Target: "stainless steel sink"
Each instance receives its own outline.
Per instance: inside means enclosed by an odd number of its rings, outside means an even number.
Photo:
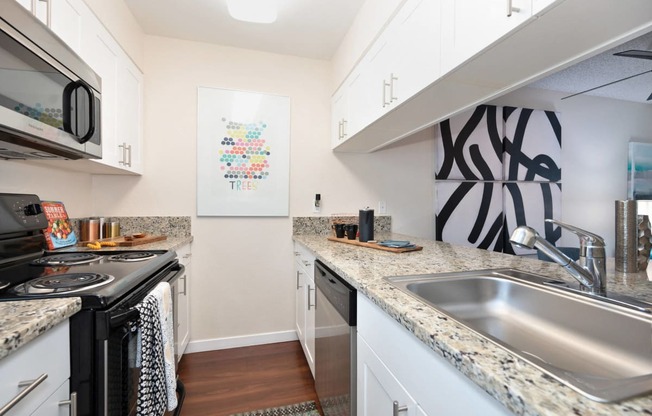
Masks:
[[[385,278],[392,284],[401,290],[419,299],[544,371],[580,393],[595,401],[612,402],[652,392],[652,315],[649,310],[623,307],[617,303],[608,303],[590,296],[554,287],[557,282],[539,276],[510,269],[480,271]]]

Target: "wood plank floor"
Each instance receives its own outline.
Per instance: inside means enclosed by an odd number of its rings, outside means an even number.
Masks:
[[[179,366],[179,377],[185,385],[186,395],[182,410],[182,416],[225,416],[235,413],[292,404],[310,400],[318,401],[314,387],[314,381],[300,345],[298,341],[189,354],[183,356]]]

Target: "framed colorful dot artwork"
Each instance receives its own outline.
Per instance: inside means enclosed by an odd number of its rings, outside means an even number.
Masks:
[[[289,216],[290,97],[232,90],[198,87],[197,166],[197,216]]]

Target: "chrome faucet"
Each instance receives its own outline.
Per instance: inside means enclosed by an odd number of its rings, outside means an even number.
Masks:
[[[596,295],[606,296],[606,266],[605,243],[602,237],[579,228],[553,219],[544,220],[562,227],[576,234],[580,241],[580,256],[578,262],[574,261],[538,234],[536,230],[527,226],[519,226],[512,233],[510,240],[515,245],[526,248],[537,248],[557,263],[564,267],[571,276],[580,282],[582,290],[587,290]]]

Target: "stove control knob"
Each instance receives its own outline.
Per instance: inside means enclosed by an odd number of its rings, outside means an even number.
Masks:
[[[41,205],[39,204],[29,204],[24,207],[24,214],[28,216],[32,216],[37,215],[42,213]]]

